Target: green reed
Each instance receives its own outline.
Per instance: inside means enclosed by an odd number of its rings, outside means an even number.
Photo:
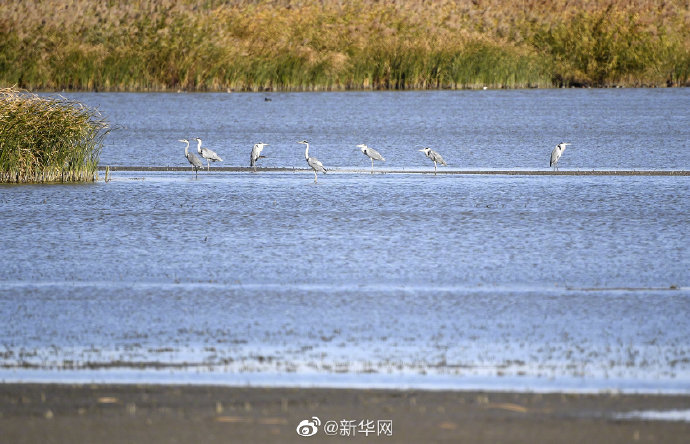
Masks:
[[[0,183],[70,182],[93,181],[97,176],[98,161],[104,137],[108,131],[107,123],[96,110],[87,107],[77,102],[62,98],[45,98],[12,88],[0,89]]]
[[[550,55],[552,62],[552,72],[554,83],[561,86],[579,85],[600,86],[627,85],[625,86],[683,85],[688,83],[690,66],[690,49],[682,36],[665,28],[646,29],[639,17],[635,13],[615,11],[610,7],[605,10],[596,12],[582,12],[573,17],[571,21],[538,30],[533,37],[535,45]]]
[[[524,0],[518,5],[497,0],[440,0],[431,7],[423,0],[399,0],[388,2],[369,0],[237,0],[233,1],[157,0],[133,0],[129,2],[94,2],[87,0],[10,0],[0,3],[0,84],[47,90],[164,91],[403,89],[428,88],[508,88],[568,86],[658,86],[690,84],[690,11],[685,0],[618,2],[608,0],[548,1]],[[50,4],[51,14],[42,13]]]

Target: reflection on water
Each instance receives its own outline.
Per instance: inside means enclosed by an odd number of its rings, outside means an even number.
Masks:
[[[290,374],[308,382],[346,379],[351,386],[374,380],[400,385],[460,387],[481,377],[480,387],[531,386],[573,378],[586,386],[686,390],[690,386],[688,225],[689,177],[467,176],[327,174],[314,186],[311,173],[204,173],[130,173],[116,172],[109,184],[0,187],[0,214],[3,224],[0,293],[0,378],[31,379],[31,369],[62,377],[51,369],[98,369],[103,379],[124,369],[154,369],[147,378],[155,380],[170,371],[218,374],[218,381],[276,381]],[[689,136],[668,114],[664,135],[650,125],[638,131],[611,114],[609,129],[593,117],[565,109],[574,120],[543,117],[556,101],[596,112],[613,107],[620,91],[550,91],[505,93],[313,94],[276,95],[268,104],[259,95],[84,95],[109,107],[119,103],[137,104],[114,113],[126,122],[110,136],[103,157],[113,164],[185,164],[178,138],[208,132],[208,145],[226,157],[213,138],[270,142],[269,135],[281,140],[323,137],[314,153],[325,162],[366,168],[368,160],[353,145],[398,146],[398,156],[383,154],[390,163],[430,167],[422,153],[402,151],[403,141],[424,126],[428,140],[461,134],[471,141],[449,144],[444,155],[477,167],[547,167],[552,139],[585,140],[564,155],[562,167],[602,165],[631,168],[688,167],[688,150],[680,151],[673,166],[665,155],[667,144]],[[476,119],[494,110],[498,140],[514,133],[514,141],[501,146],[498,158],[482,140],[472,120],[448,120],[471,102],[477,106]],[[637,124],[664,103],[686,97],[687,92],[634,91],[619,108],[638,113]],[[275,146],[265,166],[303,166],[303,150],[288,144]],[[635,139],[617,163],[609,150],[594,150],[592,140]],[[511,109],[533,111],[537,129],[514,130],[519,116],[502,116]],[[291,111],[260,111],[267,119],[250,134],[247,129],[257,119],[247,110],[291,102]],[[168,145],[160,143],[180,120],[180,108],[192,116]],[[163,110],[148,120],[141,117],[158,96]],[[229,114],[211,112],[218,101],[233,105]],[[400,115],[396,123],[387,121],[393,101]],[[300,107],[315,110],[313,118],[304,117]],[[340,99],[340,110],[324,105]],[[238,161],[249,157],[237,148]],[[226,163],[236,162],[231,150]]]

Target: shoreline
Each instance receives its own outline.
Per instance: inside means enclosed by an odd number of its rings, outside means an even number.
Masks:
[[[438,170],[437,175],[508,175],[531,176],[556,176],[560,175],[567,176],[690,176],[690,170],[562,170],[558,171],[546,170],[508,170],[504,169],[490,170],[486,169],[454,170]],[[110,172],[187,172],[191,171],[190,167],[172,166],[99,166],[97,171],[105,171],[108,167]],[[415,169],[377,169],[373,174],[435,174],[433,170]],[[311,169],[299,167],[258,167],[256,173],[285,172],[305,172],[312,173]],[[362,174],[372,175],[371,170],[365,169],[341,168],[330,168],[327,173]],[[229,166],[231,167],[213,167],[214,172],[255,172],[252,167]]]
[[[36,368],[22,367],[0,368],[0,384],[99,385],[199,386],[210,386],[233,389],[249,388],[264,389],[382,390],[417,390],[437,392],[462,393],[477,391],[493,393],[591,395],[611,394],[633,395],[690,396],[690,386],[687,379],[619,378],[576,377],[567,375],[560,376],[467,374],[393,374],[353,372],[349,373],[320,373],[230,372],[223,366],[200,366],[188,364],[148,361],[124,366],[119,363],[94,363],[84,368]]]
[[[392,92],[396,93],[415,92],[450,91],[458,92],[463,91],[471,92],[478,91],[515,91],[538,90],[597,90],[620,89],[649,89],[672,90],[690,88],[690,82],[681,84],[665,85],[644,84],[634,85],[615,84],[607,85],[577,85],[561,86],[557,85],[545,86],[487,86],[483,84],[478,84],[470,86],[425,87],[411,87],[402,89],[390,88],[356,88],[350,87],[316,86],[309,88],[284,88],[262,87],[243,89],[226,88],[208,89],[165,88],[155,89],[151,88],[129,89],[98,88],[86,89],[54,88],[32,88],[27,90],[39,94],[74,94],[91,93],[154,94],[245,94],[262,95],[300,93],[346,93],[379,92],[383,93]]]
[[[598,394],[552,394],[473,391],[461,392],[414,390],[398,390],[263,388],[179,385],[105,384],[0,384],[0,429],[6,442],[147,442],[305,442],[296,432],[297,425],[316,416],[323,424],[317,431],[316,440],[328,439],[322,427],[327,421],[354,421],[353,436],[334,436],[329,438],[365,442],[387,439],[396,442],[444,441],[489,442],[684,442],[690,432],[687,409],[690,404],[690,396]],[[392,436],[365,435],[356,426],[362,420],[391,421]],[[653,420],[659,411],[669,413],[671,418],[680,416],[681,420]],[[647,419],[635,412],[652,412]]]

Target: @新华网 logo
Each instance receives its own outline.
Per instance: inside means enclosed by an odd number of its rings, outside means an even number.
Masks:
[[[307,419],[301,421],[298,425],[296,429],[298,435],[306,437],[313,436],[318,432],[318,427],[322,424],[319,418],[314,416],[311,420]]]

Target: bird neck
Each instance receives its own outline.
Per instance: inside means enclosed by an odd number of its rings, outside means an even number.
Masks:
[[[189,142],[186,142],[185,151],[185,157],[188,157]]]
[[[202,140],[201,142],[201,140],[197,140],[197,149],[200,153],[201,149]]]
[[[309,145],[307,142],[305,152],[305,158],[307,159],[309,158],[308,153],[309,149]]]

